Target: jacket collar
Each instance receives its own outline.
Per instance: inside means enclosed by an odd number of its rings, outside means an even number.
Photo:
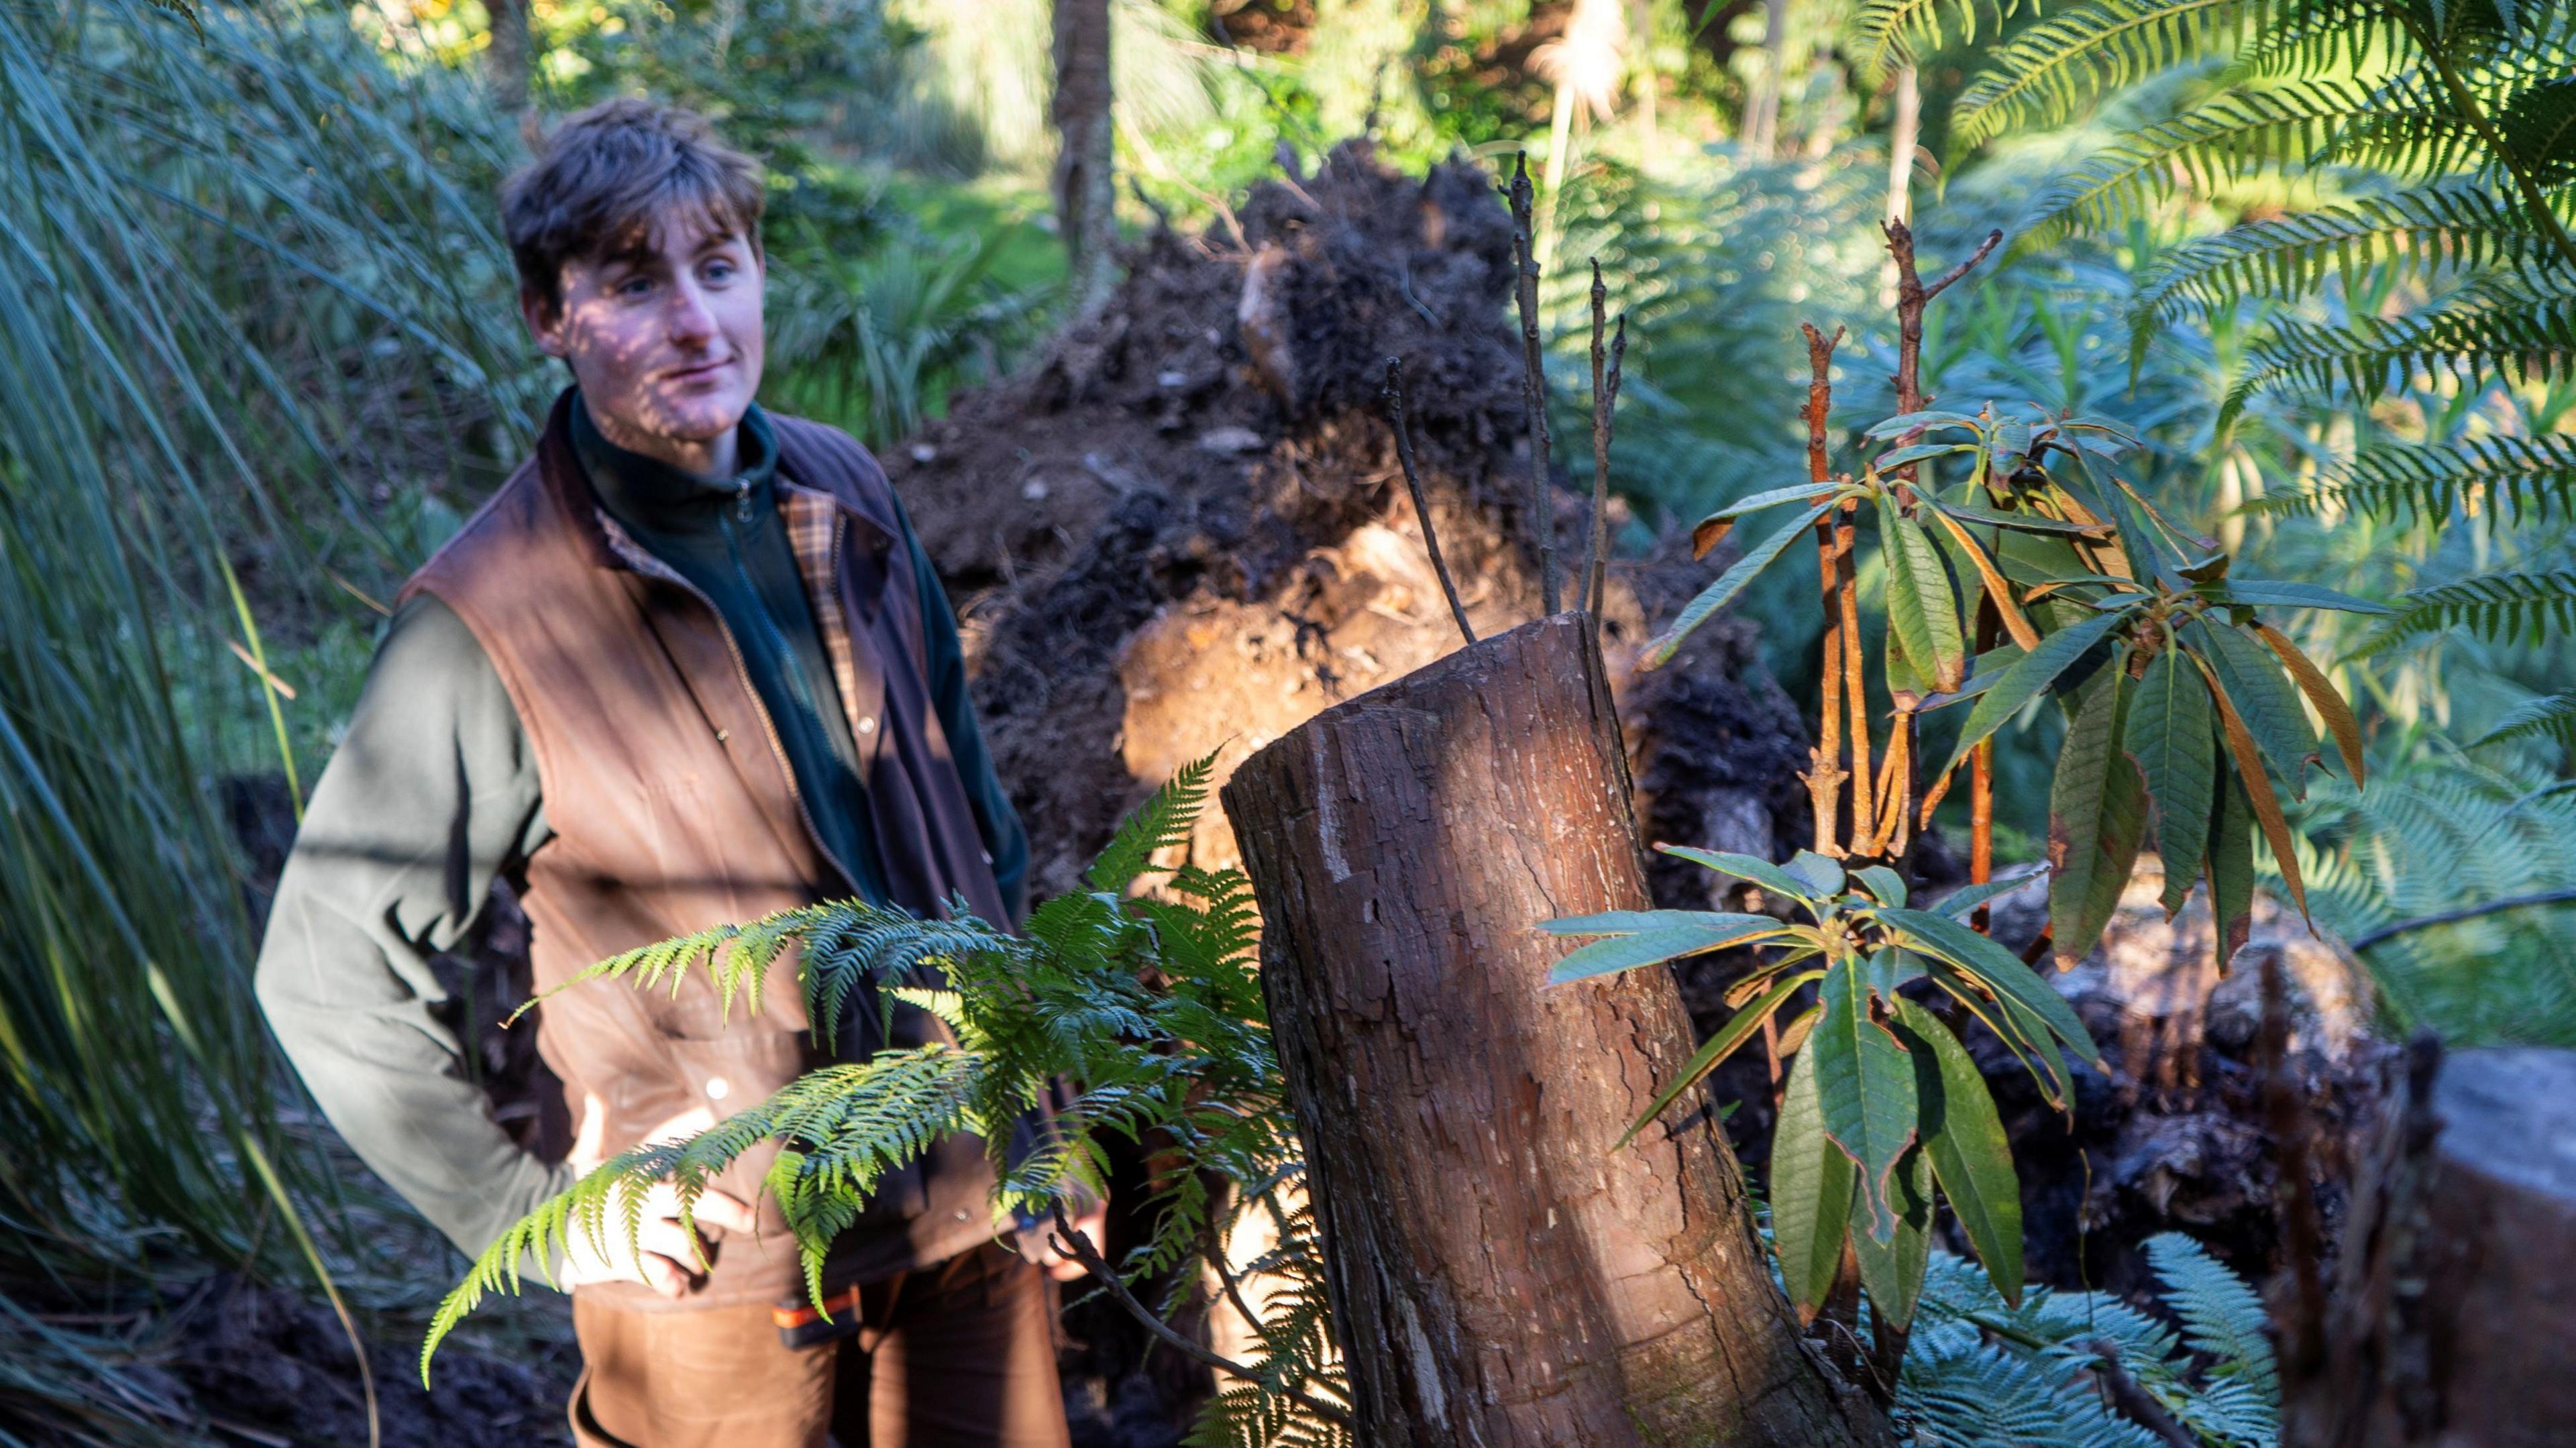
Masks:
[[[611,544],[598,497],[573,440],[573,414],[577,404],[577,388],[567,387],[556,397],[537,445],[536,465],[545,488],[563,522],[594,567],[632,571],[632,564]],[[870,549],[883,551],[902,535],[899,523],[889,510],[861,489],[856,497],[827,481],[834,471],[821,446],[807,437],[808,430],[821,431],[814,423],[764,414],[773,437],[775,475],[784,508],[788,494],[816,494],[829,501],[856,524],[855,535]]]

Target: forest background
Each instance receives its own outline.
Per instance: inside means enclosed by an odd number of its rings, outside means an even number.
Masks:
[[[521,338],[490,200],[537,118],[635,91],[695,105],[773,165],[770,405],[831,420],[884,448],[1039,344],[1072,306],[1050,206],[1048,7],[1040,0],[563,0],[161,8],[130,0],[0,0],[0,722],[0,1151],[0,1424],[76,1421],[105,1441],[165,1441],[154,1345],[217,1271],[291,1284],[327,1265],[335,1307],[399,1340],[455,1275],[455,1260],[344,1159],[272,1052],[248,991],[261,855],[331,753],[391,593],[519,456],[555,379]],[[1624,547],[1802,474],[1800,321],[1848,326],[1836,420],[1854,425],[1893,412],[1880,216],[1910,212],[1928,257],[1960,257],[1992,227],[2013,241],[1931,315],[1924,384],[1937,397],[2021,396],[2118,421],[2142,438],[2145,487],[2264,576],[2319,583],[2399,608],[2398,621],[2310,612],[2292,630],[2361,712],[2372,786],[2321,778],[2290,817],[2314,913],[2372,967],[2390,1035],[2428,1025],[2454,1044],[2576,1044],[2576,794],[2565,700],[2576,664],[2541,631],[2575,590],[2563,500],[2576,475],[2565,315],[2518,372],[2398,367],[2393,385],[2353,389],[2318,371],[2230,399],[2270,339],[2453,304],[2445,277],[2349,237],[2176,290],[2171,263],[2229,227],[2388,198],[2409,165],[2167,167],[2086,226],[2033,225],[2090,159],[2241,83],[2235,57],[2172,38],[2010,127],[1954,132],[1955,102],[2040,16],[1984,14],[1895,60],[1856,41],[1877,8],[1833,0],[1113,0],[1121,226],[1224,227],[1244,187],[1362,133],[1395,165],[1531,154],[1554,376],[1583,378],[1583,259],[1599,258],[1633,335],[1610,479],[1633,508]],[[2439,486],[2418,509],[2345,506],[2357,454],[2392,446],[2401,459],[2455,446],[2506,458],[2493,487]],[[2039,857],[2056,718],[2036,709],[2002,732],[1999,855]],[[1813,577],[1788,568],[1740,601],[1791,697],[1811,696]],[[2442,604],[2440,589],[2499,574],[2543,581],[2482,611]],[[1561,460],[1581,475],[1588,395],[1559,385]],[[551,1331],[505,1314],[478,1332]]]

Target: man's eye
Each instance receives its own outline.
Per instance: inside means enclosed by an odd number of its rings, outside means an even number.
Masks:
[[[633,277],[619,283],[615,288],[616,294],[625,297],[639,297],[647,293],[652,287],[651,279],[643,277]]]
[[[736,269],[731,262],[719,260],[708,264],[704,270],[704,275],[709,282],[722,283],[731,280]]]

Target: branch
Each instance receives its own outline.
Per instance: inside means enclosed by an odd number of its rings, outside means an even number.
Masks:
[[[1924,299],[1928,302],[1960,279],[1989,256],[2005,238],[2005,232],[1995,228],[1970,257],[1962,261],[1924,289]]]
[[[1432,511],[1418,471],[1408,427],[1400,359],[1390,356],[1386,362],[1387,381],[1381,393],[1393,427],[1401,469],[1416,510],[1428,554],[1462,637],[1468,645],[1477,642],[1458,591],[1438,544]]]
[[[2422,929],[2522,908],[2576,902],[2576,889],[2555,889],[2504,898],[2403,920],[2369,931],[2349,941],[2349,948],[2358,953],[2398,935]]]
[[[1239,1364],[1178,1333],[1136,1299],[1114,1269],[1103,1259],[1086,1234],[1073,1227],[1060,1202],[1050,1207],[1059,1231],[1049,1234],[1049,1243],[1073,1256],[1125,1309],[1162,1342],[1202,1364],[1287,1397],[1316,1416],[1343,1429],[1353,1426],[1348,1412],[1315,1399],[1293,1388],[1272,1386],[1259,1372]]]

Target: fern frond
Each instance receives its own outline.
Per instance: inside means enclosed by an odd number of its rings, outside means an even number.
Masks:
[[[2547,521],[2554,515],[2576,511],[2576,434],[2548,434],[2532,437],[2499,436],[2443,445],[2388,445],[2370,448],[2326,473],[2310,490],[2268,496],[2248,504],[2250,511],[2309,517],[2331,507],[2378,517],[2404,516],[2414,523],[2441,523],[2455,514],[2491,507],[2518,522]]]
[[[2089,98],[2195,56],[2211,53],[2236,37],[2265,7],[2247,0],[2092,0],[2086,4],[2025,30],[1991,54],[1988,67],[1961,92],[1952,110],[1955,144],[1974,147],[2017,125],[2060,120]]]
[[[2365,88],[2340,81],[2323,80],[2230,92],[2126,138],[2044,187],[2024,214],[2015,245],[2022,250],[2050,245],[2076,230],[2107,231],[2126,224],[2185,181],[2206,191],[2294,163],[2322,148],[2348,124],[2371,113],[2373,99]]]
[[[2495,122],[2507,148],[2542,187],[2554,187],[2576,179],[2576,77],[2562,75],[2519,90]],[[2558,59],[2563,66],[2570,58],[2562,54]]]
[[[1981,22],[1995,31],[2020,8],[2018,0],[1863,0],[1852,24],[1852,52],[1863,80],[1876,88],[1888,75],[1949,44],[1954,33],[1960,44],[1973,44]]]
[[[2254,394],[2282,385],[2304,385],[2325,393],[2341,382],[2359,399],[2370,401],[2421,376],[2447,374],[2473,390],[2494,379],[2556,381],[2576,373],[2576,292],[2547,293],[2500,285],[2465,297],[2455,303],[2395,318],[2368,318],[2337,326],[2285,320],[2249,352],[2247,371],[2230,390],[2219,412],[2218,427],[2227,430]]]
[[[2530,699],[2509,710],[2494,727],[2468,744],[2469,748],[2516,739],[2547,737],[2555,740],[2572,752],[2576,752],[2576,692],[2562,692]]]
[[[2143,1246],[2152,1269],[2164,1287],[2160,1297],[2182,1322],[2184,1345],[2212,1361],[2215,1373],[2241,1378],[2266,1392],[2277,1391],[2275,1363],[2267,1332],[2267,1318],[2261,1299],[2244,1280],[2216,1261],[2199,1243],[2179,1233],[2165,1232],[2150,1238]]]
[[[2491,641],[2541,642],[2545,628],[2576,629],[2576,571],[2550,570],[2487,575],[2410,592],[2400,599],[2401,612],[2389,622],[2383,637],[2400,638],[2457,628]]]
[[[1185,843],[1209,792],[1217,756],[1213,751],[1181,769],[1129,817],[1086,873],[1086,882],[1095,891],[1122,892],[1146,871],[1156,850]]]
[[[2361,270],[2392,262],[2417,275],[2503,266],[2534,276],[2560,261],[2550,238],[2517,206],[2488,189],[2449,187],[2415,191],[2249,223],[2176,247],[2140,278],[2132,307],[2132,326],[2142,329],[2192,306],[2223,308],[2259,290],[2275,297],[2297,296],[2320,286],[2331,268],[2349,285]]]

